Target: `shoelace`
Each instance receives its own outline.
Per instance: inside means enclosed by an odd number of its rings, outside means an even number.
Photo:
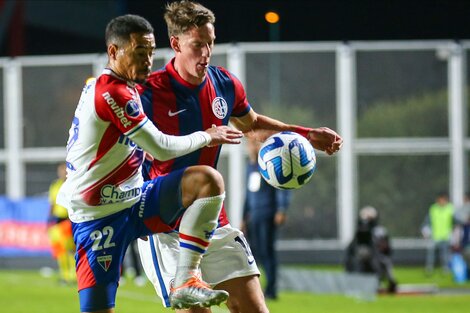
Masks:
[[[196,288],[213,289],[208,284],[200,279],[195,275],[194,275],[182,285],[178,287],[174,288],[172,286],[171,291],[172,292],[173,292],[179,289],[190,287]]]

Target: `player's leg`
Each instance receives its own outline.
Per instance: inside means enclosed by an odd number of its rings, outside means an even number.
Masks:
[[[209,245],[210,240],[218,223],[218,218],[225,196],[225,192],[223,179],[219,172],[210,167],[205,166],[187,167],[181,181],[182,203],[186,209],[181,219],[179,230],[180,248],[174,284],[169,297],[173,308],[183,309],[192,306],[201,306],[208,307],[219,304],[228,299],[228,294],[224,291],[214,291],[197,276],[201,260]]]
[[[202,277],[216,289],[226,290],[230,294],[227,305],[231,313],[264,313],[269,312],[264,300],[263,292],[260,284],[259,277],[260,273],[252,253],[249,245],[241,231],[228,225],[227,225],[216,230],[215,234],[210,246],[201,263]]]
[[[248,244],[239,230],[228,225],[215,229],[211,242],[201,262],[202,278],[212,286],[216,286],[221,290],[220,283],[229,281],[227,289],[232,285],[232,279],[240,277],[259,277],[259,271]],[[158,296],[162,299],[164,306],[169,307],[169,287],[174,276],[179,249],[178,235],[175,231],[171,233],[161,233],[150,236],[148,241],[138,240],[139,252],[145,273],[154,286]],[[260,285],[247,284],[243,278],[242,280],[233,280],[233,287],[234,295],[229,297],[231,312],[236,313],[240,307],[237,303],[246,300],[246,306],[260,308],[256,312],[268,312],[263,302],[263,295]],[[193,308],[189,311],[178,311],[178,313],[209,313],[209,310],[198,310]],[[246,289],[248,296],[243,293],[239,295],[237,288],[244,289],[246,285],[253,286]]]
[[[218,289],[229,291],[230,296],[227,302],[227,305],[231,313],[268,313],[269,311],[266,305],[258,275],[251,275],[253,276],[240,277],[228,280],[220,283],[213,288]]]
[[[201,259],[209,244],[212,235],[216,227],[225,194],[223,178],[216,170],[207,166],[196,166],[173,172],[166,176],[158,178],[147,183],[142,197],[147,199],[144,212],[146,222],[144,222],[147,228],[154,233],[162,230],[156,222],[159,218],[161,223],[172,225],[180,218],[179,233],[179,252],[174,283],[170,295],[170,300],[172,308],[187,308],[191,306],[201,306],[208,307],[215,304],[219,304],[227,299],[228,293],[221,291],[214,291],[197,276]],[[147,189],[151,184],[156,186],[151,187],[149,192]],[[153,229],[153,224],[157,224],[157,228]]]
[[[81,312],[112,313],[114,312],[115,301],[123,258],[128,245],[135,236],[134,223],[129,222],[131,210],[127,209],[106,217],[88,222],[73,224],[74,241],[76,242],[77,250],[76,254],[77,258],[76,270]]]
[[[191,167],[186,169],[181,181],[182,201],[183,207],[187,208],[182,217],[179,230],[180,244],[180,251],[175,280],[175,287],[180,286],[193,275],[192,272],[198,269],[203,254],[207,249],[211,237],[217,225],[217,219],[221,209],[225,193],[223,179],[219,173],[209,167]]]
[[[143,269],[147,277],[153,285],[157,294],[161,299],[164,307],[171,307],[169,297],[170,291],[170,287],[174,279],[179,252],[179,237],[176,231],[169,233],[159,233],[149,236],[148,240],[137,240],[140,258]],[[176,310],[177,313],[211,313],[211,309],[207,308],[194,307],[186,310]]]

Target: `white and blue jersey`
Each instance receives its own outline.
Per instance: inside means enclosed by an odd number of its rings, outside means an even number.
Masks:
[[[140,199],[143,182],[141,167],[144,160],[144,150],[152,155],[155,159],[166,160],[195,151],[207,145],[211,139],[210,135],[202,131],[178,137],[165,135],[150,122],[143,111],[135,84],[121,79],[110,70],[105,70],[101,76],[88,82],[83,91],[70,129],[67,147],[67,179],[60,189],[57,199],[57,203],[68,209],[70,220],[75,223],[85,222],[107,216],[130,207]]]
[[[122,79],[107,68],[99,78],[88,81],[82,92],[69,133],[67,148],[67,177],[58,194],[57,203],[68,209],[69,216],[73,224],[73,234],[77,249],[76,258],[76,267],[81,311],[86,312],[114,307],[114,301],[124,255],[129,243],[137,238],[159,232],[169,232],[177,220],[184,212],[181,202],[181,193],[180,182],[185,168],[144,183],[141,171],[145,151],[160,160],[167,160],[199,149],[211,142],[211,136],[205,132],[197,132],[183,136],[169,136],[164,134],[151,123],[143,111],[135,84]]]

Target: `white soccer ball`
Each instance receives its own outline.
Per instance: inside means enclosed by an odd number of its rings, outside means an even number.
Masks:
[[[307,139],[294,132],[285,131],[271,136],[262,145],[258,153],[258,166],[261,176],[272,186],[279,189],[297,189],[309,182],[312,177],[316,167],[316,158],[314,149]]]

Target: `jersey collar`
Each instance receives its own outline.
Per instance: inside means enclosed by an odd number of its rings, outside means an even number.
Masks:
[[[171,77],[175,79],[178,83],[190,89],[195,89],[200,88],[205,85],[205,84],[207,80],[207,75],[202,83],[198,85],[194,85],[184,80],[179,74],[174,67],[174,62],[175,58],[173,58],[165,67]]]
[[[108,75],[120,80],[121,80],[127,83],[127,85],[133,88],[136,87],[137,84],[134,82],[126,80],[119,76],[113,71],[109,68],[105,68],[102,73],[104,75]]]

